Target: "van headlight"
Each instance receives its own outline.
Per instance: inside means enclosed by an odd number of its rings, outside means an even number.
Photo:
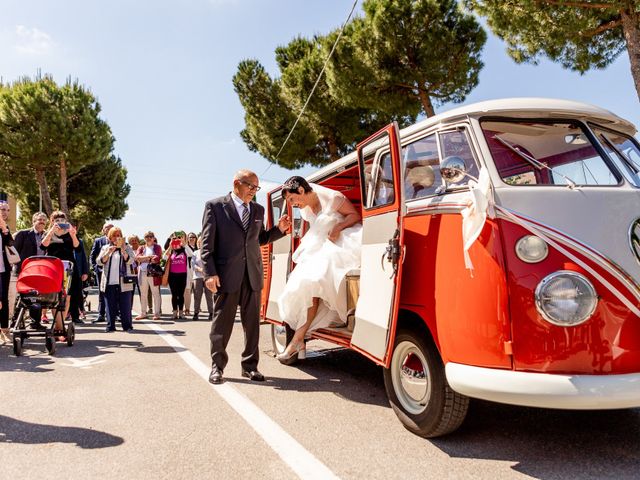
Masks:
[[[548,246],[546,242],[540,238],[534,235],[526,235],[518,240],[515,247],[516,254],[521,261],[528,263],[536,263],[545,259],[549,252]]]
[[[591,283],[584,275],[571,271],[562,270],[553,273],[544,278],[538,285],[535,291],[535,298],[537,310],[543,318],[554,325],[563,326],[574,326],[583,323],[592,315],[596,308],[598,299],[595,289]]]

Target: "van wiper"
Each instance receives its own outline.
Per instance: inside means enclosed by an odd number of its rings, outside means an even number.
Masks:
[[[554,170],[547,165],[539,161],[533,157],[520,150],[515,146],[511,144],[497,135],[494,135],[493,138],[497,140],[506,147],[510,150],[515,153],[523,159],[532,166],[538,170],[546,169],[555,174],[560,176],[567,182],[567,186],[571,189],[576,188],[576,183],[569,178],[563,174],[559,172],[554,172]]]

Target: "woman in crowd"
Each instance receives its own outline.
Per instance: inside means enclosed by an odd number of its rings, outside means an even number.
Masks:
[[[200,237],[197,241],[197,248],[192,259],[193,275],[194,309],[193,320],[198,320],[201,307],[202,294],[204,293],[207,306],[209,320],[212,320],[213,310],[213,295],[211,291],[204,286],[204,265],[201,256],[202,238]]]
[[[187,281],[184,294],[185,315],[190,315],[191,300],[193,277],[193,257],[190,257],[188,262]],[[194,232],[190,232],[187,237],[187,245],[191,251],[193,255],[198,248],[197,243],[197,236]]]
[[[134,253],[129,246],[125,244],[121,229],[117,227],[112,227],[107,234],[108,242],[100,251],[97,261],[103,268],[103,274],[101,278],[100,290],[104,293],[106,304],[107,323],[106,332],[116,331],[115,317],[119,307],[122,329],[127,332],[132,332],[131,307],[133,284],[133,277],[129,274],[131,265],[134,261]]]
[[[159,265],[162,255],[162,249],[155,241],[155,236],[153,232],[149,231],[144,236],[145,244],[138,248],[136,254],[135,259],[138,264],[138,283],[140,290],[141,307],[140,314],[136,318],[136,320],[146,319],[148,308],[148,294],[150,290],[153,300],[153,320],[160,319],[161,296],[160,292],[161,276],[148,276],[148,269],[149,264]]]
[[[189,259],[193,254],[190,247],[186,244],[186,236],[183,231],[178,231],[173,234],[168,248],[164,255],[167,260],[167,267],[169,270],[168,281],[171,294],[173,314],[172,318],[175,319],[179,318],[184,319],[184,294],[187,280]]]
[[[308,331],[328,326],[336,322],[346,323],[346,304],[339,298],[338,291],[342,280],[347,272],[360,266],[361,236],[362,228],[360,215],[352,204],[342,193],[314,184],[310,184],[301,176],[293,176],[284,183],[282,193],[288,205],[299,207],[301,216],[310,226],[292,257],[296,264],[278,301],[280,317],[295,330],[295,334],[283,353],[276,357],[285,365],[305,356],[305,336]]]
[[[131,265],[129,275],[134,276],[134,288],[132,292],[132,307],[135,296],[136,288],[140,297],[141,293],[140,285],[138,281],[138,262],[134,260]],[[131,249],[135,254],[138,250],[140,246],[140,240],[136,235],[132,235],[127,238],[127,243]]]
[[[10,342],[9,323],[9,307],[8,294],[11,271],[11,265],[8,260],[7,256],[5,252],[5,247],[13,245],[13,238],[7,224],[9,213],[9,206],[7,202],[0,202],[0,343],[6,343]]]
[[[55,318],[55,325],[54,330],[61,331],[63,327],[62,322],[70,312],[73,323],[82,323],[79,318],[80,307],[82,300],[82,283],[76,257],[76,250],[80,248],[80,242],[77,236],[76,228],[68,222],[65,212],[59,211],[54,211],[50,217],[50,226],[43,239],[41,245],[46,254],[67,261],[72,262],[74,266],[72,273],[71,281],[64,313],[61,318],[59,315]]]

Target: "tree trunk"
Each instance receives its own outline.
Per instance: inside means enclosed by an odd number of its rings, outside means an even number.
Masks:
[[[630,61],[630,66],[632,75],[635,85],[637,94],[640,100],[640,28],[638,24],[638,15],[635,11],[634,2],[632,2],[628,9],[621,12],[623,33],[626,41],[627,50]]]
[[[327,139],[327,144],[330,156],[331,161],[339,160],[340,156],[338,150],[337,142],[336,142],[334,138],[331,137]]]
[[[36,179],[39,186],[40,195],[41,195],[44,212],[49,216],[50,216],[53,211],[53,207],[51,198],[46,179],[44,169],[36,169]]]
[[[418,88],[418,94],[423,107],[425,113],[427,117],[435,116],[435,112],[429,96],[426,92],[420,88]]]
[[[69,212],[67,198],[67,172],[66,161],[64,156],[60,156],[60,173],[59,192],[59,196],[60,210],[64,212],[69,219]]]

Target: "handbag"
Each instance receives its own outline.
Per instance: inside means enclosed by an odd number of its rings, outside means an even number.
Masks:
[[[9,264],[14,265],[20,262],[21,260],[20,256],[14,246],[5,246],[5,253]]]
[[[162,267],[158,264],[156,263],[149,263],[147,266],[147,276],[150,277],[163,277],[164,275],[164,271]]]
[[[132,276],[123,276],[122,279],[122,283],[125,284],[131,284],[135,283],[136,279],[136,277]]]
[[[169,273],[170,269],[171,262],[171,258],[170,256],[166,263],[163,274],[162,279],[161,285],[164,286],[168,286]]]

